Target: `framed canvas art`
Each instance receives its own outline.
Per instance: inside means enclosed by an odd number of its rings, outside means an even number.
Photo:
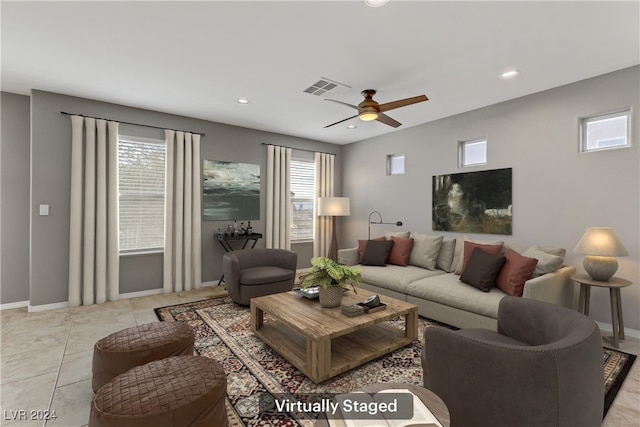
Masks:
[[[203,160],[203,220],[258,220],[260,216],[260,165],[212,160]]]
[[[432,230],[446,231],[512,235],[512,168],[501,169],[433,176],[432,197]]]

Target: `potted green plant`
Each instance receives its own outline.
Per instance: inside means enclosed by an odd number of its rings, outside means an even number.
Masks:
[[[361,273],[360,269],[354,267],[339,263],[326,257],[316,257],[311,260],[312,267],[300,276],[301,282],[301,286],[306,289],[311,286],[319,286],[319,294],[320,304],[324,307],[336,307],[340,305],[344,288],[351,286],[355,293],[357,293],[355,286],[361,282]]]

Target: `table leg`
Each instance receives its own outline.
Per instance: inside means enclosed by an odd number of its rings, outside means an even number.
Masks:
[[[614,347],[618,348],[620,336],[622,315],[619,310],[620,304],[619,299],[620,295],[619,293],[619,289],[610,288],[610,296],[611,310],[612,320],[613,336],[612,343]]]
[[[590,285],[581,283],[580,286],[579,302],[579,306],[578,311],[588,316],[589,312],[590,290]]]
[[[306,360],[306,366],[310,375],[307,375],[315,382],[320,382],[330,377],[331,361],[331,339],[328,337],[323,337],[316,341],[307,337]]]
[[[616,288],[617,309],[619,321],[619,337],[621,340],[625,340],[624,324],[623,319],[623,315],[621,303],[621,296],[620,289]]]
[[[264,322],[264,311],[252,304],[250,306],[251,315],[250,320],[251,318],[251,330],[254,332],[262,327]]]
[[[411,310],[405,317],[405,326],[406,330],[405,332],[405,336],[413,341],[418,338],[418,314],[417,310]]]

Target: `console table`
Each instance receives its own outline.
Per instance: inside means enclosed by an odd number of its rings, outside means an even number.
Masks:
[[[613,334],[612,343],[615,348],[619,348],[619,340],[624,340],[625,338],[623,317],[621,303],[620,289],[627,286],[632,285],[631,281],[617,277],[610,278],[609,281],[600,281],[594,280],[589,276],[585,274],[573,274],[570,278],[580,285],[579,304],[578,311],[586,315],[589,314],[590,291],[592,286],[609,288],[610,292],[610,298],[612,321]]]
[[[255,248],[257,241],[263,237],[261,233],[255,233],[235,236],[233,235],[228,235],[221,233],[215,233],[214,238],[223,248],[226,252],[230,252],[234,250],[230,242],[236,242],[234,241],[242,242],[241,250],[247,249],[248,244],[251,240],[252,243],[249,249]],[[218,283],[220,285],[224,279],[224,275],[222,275]]]

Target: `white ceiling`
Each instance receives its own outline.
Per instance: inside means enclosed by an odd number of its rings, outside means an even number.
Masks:
[[[640,64],[640,2],[536,2],[477,2],[392,1],[382,8],[368,8],[362,1],[328,1],[60,2],[1,2],[2,37],[1,90],[26,95],[32,88],[340,144],[348,143],[395,131],[379,122],[362,122],[356,118],[330,128],[324,126],[355,114],[355,110],[302,92],[322,76],[351,86],[336,98],[342,101],[358,105],[362,89],[378,89],[375,99],[382,103],[425,93],[431,100],[387,113],[402,123],[401,129],[630,66]],[[510,68],[520,69],[521,75],[513,80],[498,80],[498,74]],[[252,100],[248,106],[235,103],[240,96]],[[348,130],[347,124],[356,124],[358,129]]]

